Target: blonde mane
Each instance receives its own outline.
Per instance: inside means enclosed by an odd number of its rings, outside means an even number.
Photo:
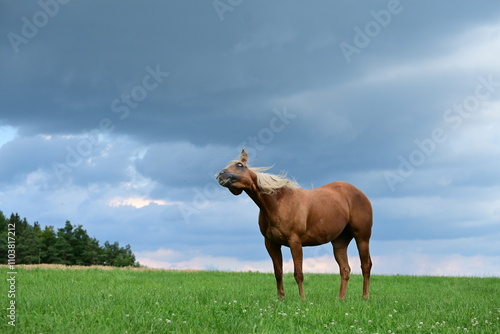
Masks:
[[[268,170],[272,167],[249,167],[257,176],[257,183],[262,192],[266,194],[273,194],[278,190],[285,187],[294,189],[300,187],[296,181],[288,179],[285,172],[283,172],[278,175],[264,172]]]

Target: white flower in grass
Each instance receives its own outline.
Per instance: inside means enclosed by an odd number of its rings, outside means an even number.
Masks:
[[[165,320],[167,324],[170,324],[171,322],[171,320],[169,319],[167,319]]]

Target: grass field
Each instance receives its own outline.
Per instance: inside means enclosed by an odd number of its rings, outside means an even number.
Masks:
[[[273,274],[258,273],[190,272],[120,269],[105,270],[100,268],[74,269],[54,268],[30,268],[18,266],[15,285],[16,319],[15,327],[8,325],[8,285],[2,284],[0,303],[3,315],[0,333],[253,333],[500,333],[500,278],[464,278],[391,276],[372,276],[371,300],[361,301],[361,276],[352,275],[346,301],[337,300],[339,275],[305,274],[306,302],[300,301],[293,275],[285,275],[286,300],[277,301]],[[7,279],[8,267],[2,266],[0,270]]]

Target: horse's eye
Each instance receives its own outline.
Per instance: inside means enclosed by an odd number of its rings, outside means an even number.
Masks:
[[[241,163],[237,163],[237,167],[240,167],[241,168],[245,166]]]

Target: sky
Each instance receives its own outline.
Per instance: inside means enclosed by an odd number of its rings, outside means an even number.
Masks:
[[[273,271],[257,223],[258,207],[244,194],[236,197],[216,182],[215,175],[245,147],[253,166],[274,166],[269,172],[285,171],[306,190],[339,180],[350,182],[368,194],[375,211],[371,249],[374,274],[473,276],[500,276],[500,52],[500,6],[496,0],[460,1],[300,1],[226,0],[204,1],[152,1],[0,0],[0,209],[6,216],[15,211],[30,221],[62,228],[66,220],[82,226],[97,240],[130,244],[140,264],[155,268],[245,271]],[[304,272],[338,273],[330,245],[305,248]],[[348,251],[353,272],[361,272],[354,242]],[[288,249],[284,249],[285,271],[293,271]]]

